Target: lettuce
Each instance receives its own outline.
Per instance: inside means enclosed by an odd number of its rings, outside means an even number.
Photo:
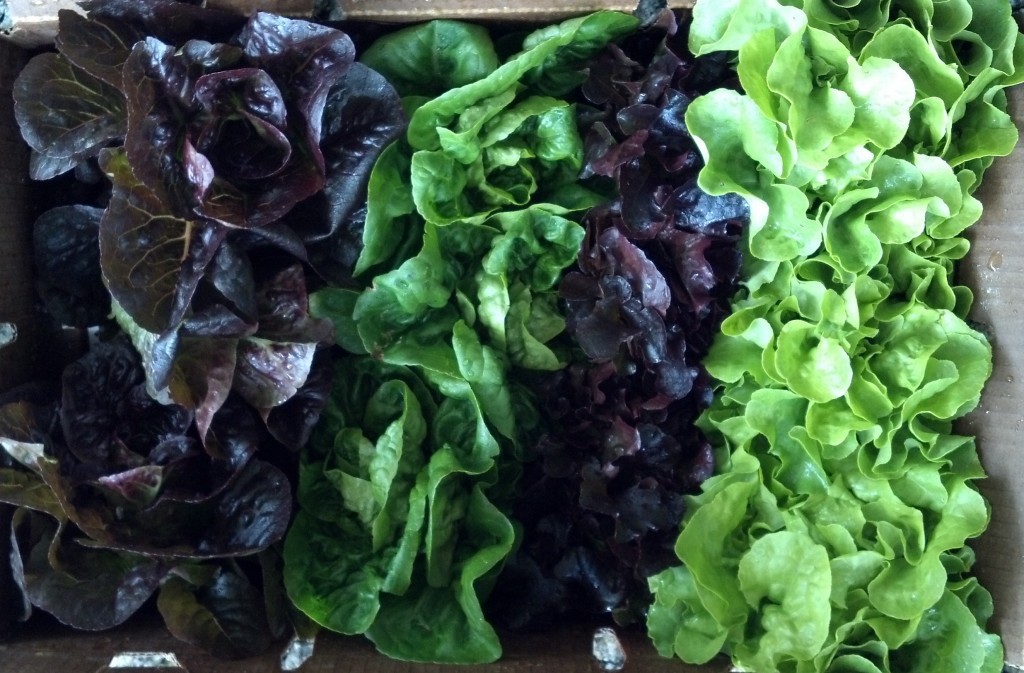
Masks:
[[[154,595],[170,632],[225,659],[250,656],[266,650],[273,636],[261,592],[248,581],[244,568],[284,536],[292,511],[291,485],[285,473],[274,465],[287,452],[262,434],[255,412],[234,394],[224,403],[201,438],[189,408],[158,403],[147,395],[142,362],[127,338],[98,343],[85,355],[65,368],[59,385],[38,384],[10,392],[0,407],[0,501],[4,503],[11,577],[5,571],[3,589],[15,608],[8,619],[25,620],[32,607],[47,611],[64,624],[84,630],[109,629],[135,614]],[[268,594],[276,581],[271,573],[264,578]]]
[[[588,58],[607,43],[636,29],[637,20],[626,13],[600,12],[535,32],[524,40],[522,51],[498,66],[489,37],[455,22],[433,22],[394,33],[367,50],[367,61],[395,79],[411,115],[406,138],[390,148],[371,174],[363,249],[355,268],[359,275],[385,263],[390,269],[402,261],[388,258],[401,241],[417,238],[422,220],[442,227],[453,223],[480,224],[495,213],[546,203],[572,211],[598,204],[603,198],[576,184],[583,157],[573,106],[556,97],[569,91],[550,82],[556,72],[582,83],[580,72]],[[440,95],[430,99],[402,70],[406,54],[417,54],[433,43],[441,48],[419,66],[435,68],[416,80],[451,84]],[[467,64],[465,71],[444,67],[454,59]]]
[[[500,642],[482,607],[517,539],[509,513],[523,454],[531,442],[538,416],[532,396],[512,375],[514,369],[550,371],[564,367],[568,356],[554,339],[566,329],[555,292],[564,270],[576,260],[584,235],[576,214],[604,197],[576,183],[585,158],[574,106],[562,99],[589,55],[636,26],[634,17],[605,11],[526,36],[521,52],[499,65],[489,37],[480,30],[454,22],[436,22],[392,33],[367,50],[366,61],[396,81],[411,119],[407,134],[383,151],[369,178],[362,251],[354,266],[354,288],[324,288],[310,295],[311,316],[333,321],[337,342],[352,355],[337,364],[335,385],[322,420],[301,460],[298,514],[284,544],[285,575],[289,596],[305,614],[328,629],[368,637],[382,653],[403,660],[450,663],[487,663],[501,656]]]
[[[402,29],[375,41],[361,54],[360,61],[385,76],[403,96],[436,97],[448,91],[482,79],[498,68],[499,60],[486,28],[457,21],[437,20],[422,25]]]
[[[727,312],[740,264],[736,244],[747,218],[746,204],[736,196],[710,196],[694,184],[702,162],[682,119],[689,103],[705,91],[728,83],[733,77],[724,59],[692,59],[685,54],[685,31],[678,30],[677,16],[665,10],[652,27],[602,51],[592,63],[582,91],[592,108],[581,116],[586,139],[583,175],[614,181],[619,193],[615,200],[589,210],[582,220],[587,232],[574,267],[563,275],[558,290],[572,357],[568,367],[530,380],[540,394],[543,434],[535,446],[535,458],[526,467],[515,514],[523,526],[523,542],[507,566],[488,609],[510,627],[539,629],[572,616],[611,618],[621,626],[642,620],[650,601],[646,579],[675,562],[672,549],[684,508],[683,495],[692,492],[714,470],[710,443],[692,423],[711,400],[711,379],[699,364]]]
[[[658,651],[700,663],[725,650],[744,671],[926,670],[938,650],[963,671],[999,671],[1003,655],[999,639],[983,630],[991,611],[986,593],[967,575],[974,557],[963,545],[986,528],[989,509],[973,483],[984,476],[973,440],[953,433],[953,421],[974,408],[991,370],[991,346],[966,320],[972,294],[950,282],[954,264],[969,247],[962,234],[982,213],[972,193],[993,157],[1009,153],[1016,141],[1001,89],[1019,81],[1020,37],[1005,3],[799,2],[786,7],[771,0],[745,0],[728,4],[697,3],[689,41],[696,54],[737,50],[737,72],[744,92],[718,90],[691,103],[685,120],[707,162],[697,182],[711,194],[741,194],[751,206],[751,226],[744,240],[744,280],[704,364],[721,389],[698,423],[716,445],[722,469],[690,502],[675,550],[683,564],[650,579],[656,596],[647,621]],[[953,46],[978,45],[976,53]]]
[[[498,443],[485,426],[479,402],[466,385],[457,395],[445,397],[409,369],[363,359],[338,363],[339,373],[350,378],[351,385],[337,387],[328,402],[325,419],[316,432],[300,469],[299,502],[301,509],[285,543],[286,587],[298,607],[327,628],[349,634],[366,633],[384,653],[397,658],[459,662],[493,660],[501,653],[497,637],[482,616],[475,586],[508,552],[512,543],[512,525],[484,495],[480,484],[494,478]]]
[[[71,325],[109,325],[110,306],[142,351],[151,394],[194,410],[202,435],[232,389],[261,411],[274,436],[298,448],[316,420],[313,357],[317,348],[331,343],[330,325],[306,315],[305,262],[322,277],[341,283],[351,280],[352,265],[344,250],[365,211],[364,189],[375,159],[407,122],[393,88],[379,75],[354,61],[354,45],[346,34],[333,28],[259,12],[247,19],[216,10],[159,0],[137,7],[115,0],[90,2],[85,16],[62,11],[56,53],[39,55],[21,72],[13,89],[20,133],[33,150],[32,177],[45,180],[73,170],[97,186],[77,193],[101,192],[92,198],[104,208],[60,207],[41,216],[35,230],[41,290],[57,320]],[[72,252],[78,252],[68,274],[53,267]],[[293,259],[281,262],[281,249]]]

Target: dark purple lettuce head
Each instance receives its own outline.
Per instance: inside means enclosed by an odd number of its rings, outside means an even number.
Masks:
[[[320,148],[321,122],[329,90],[344,76],[354,59],[354,48],[348,36],[336,29],[256,12],[230,44],[190,40],[181,45],[168,44],[151,37],[135,43],[123,67],[127,100],[127,131],[124,141],[128,158],[138,179],[166,203],[175,216],[211,220],[232,227],[257,227],[276,222],[302,200],[319,191],[325,184],[325,163]]]
[[[329,323],[309,318],[305,274],[311,270],[339,283],[351,278],[351,264],[358,256],[369,173],[378,155],[404,128],[407,120],[395,90],[377,72],[353,62],[355,48],[347,35],[333,28],[258,12],[247,19],[172,0],[91,0],[86,16],[62,11],[56,52],[32,60],[14,88],[21,134],[33,148],[33,177],[50,178],[82,164],[95,165],[110,184],[104,209],[64,209],[46,214],[42,252],[99,251],[84,269],[91,284],[71,283],[72,290],[100,289],[106,300],[83,306],[58,273],[44,289],[61,322],[93,324],[111,312],[142,354],[150,395],[193,411],[202,441],[214,415],[233,391],[260,412],[274,437],[296,449],[308,438],[328,386],[312,372],[316,350],[334,343]],[[253,256],[273,256],[273,277],[254,273]],[[71,236],[59,228],[73,216],[82,223]]]
[[[255,412],[233,397],[214,416],[204,442],[199,439],[192,412],[180,406],[159,404],[147,394],[140,359],[127,339],[98,344],[89,353],[65,369],[56,408],[45,413],[20,401],[0,408],[0,440],[6,452],[37,474],[53,494],[62,514],[98,547],[164,558],[207,558],[248,555],[266,548],[282,537],[291,513],[291,488],[283,471],[254,456],[263,436]],[[0,489],[0,500],[32,508],[32,504]]]
[[[148,215],[180,219],[179,229],[195,219],[197,226],[262,227],[276,223],[297,204],[329,186],[331,206],[343,215],[356,208],[374,157],[405,127],[405,116],[392,87],[363,66],[346,82],[356,50],[344,32],[314,23],[257,12],[248,18],[173,0],[93,0],[84,4],[87,15],[61,10],[56,53],[40,54],[23,71],[14,85],[16,119],[32,151],[31,177],[44,180],[66,172],[108,148],[123,145],[133,174],[131,180],[111,178],[125,189],[139,185],[149,194]],[[323,238],[324,227],[313,224],[309,228]],[[348,169],[332,182],[330,174]]]
[[[395,90],[371,69],[353,64],[354,48],[348,36],[336,29],[259,12],[246,19],[188,4],[159,0],[138,4],[120,0],[93,0],[84,15],[61,12],[58,51],[27,67],[16,88],[19,125],[36,154],[34,177],[55,176],[93,157],[111,187],[103,212],[91,208],[80,236],[48,236],[49,247],[98,250],[98,270],[107,299],[100,307],[104,318],[111,309],[142,355],[150,396],[192,412],[204,443],[214,415],[233,393],[257,409],[274,437],[296,449],[308,438],[328,386],[312,369],[318,346],[334,343],[329,323],[308,317],[305,272],[311,265],[323,274],[343,264],[359,218],[350,217],[365,202],[366,180],[377,155],[406,124]],[[276,254],[272,277],[254,273],[252,255]],[[287,223],[282,220],[303,201],[311,203]],[[68,210],[50,213],[45,222],[66,220]],[[66,290],[49,303],[64,309]],[[76,92],[79,85],[97,99],[84,100]]]
[[[222,12],[164,0],[137,4],[108,0],[90,3],[87,17],[65,9],[60,14],[58,52],[39,56],[28,65],[15,83],[16,116],[23,135],[34,151],[32,173],[39,180],[61,174],[109,146],[123,144],[137,179],[176,217],[218,222],[230,227],[256,227],[275,222],[305,198],[321,190],[326,178],[324,157],[320,149],[322,119],[329,90],[343,78],[354,59],[354,47],[347,35],[333,28],[259,12],[245,20]]]
[[[50,179],[95,158],[113,188],[99,225],[101,275],[109,292],[139,326],[160,336],[177,328],[187,317],[204,276],[231,232],[245,231],[318,267],[331,267],[335,251],[327,242],[344,225],[365,201],[366,178],[378,153],[405,127],[405,117],[393,88],[366,67],[353,67],[354,47],[347,34],[333,28],[259,12],[246,19],[189,4],[160,0],[138,4],[117,0],[88,2],[86,17],[70,11],[61,12],[56,52],[38,56],[25,68],[14,86],[16,116],[24,138],[33,149],[32,177]],[[296,205],[326,191],[329,208],[312,208],[287,226],[281,221]],[[328,245],[312,254],[306,245]]]
[[[48,179],[66,172],[99,153],[105,146],[122,144],[127,124],[127,96],[122,71],[134,45],[149,35],[180,45],[190,38],[222,43],[239,31],[245,21],[244,17],[171,0],[149,0],[139,3],[128,0],[100,0],[82,3],[87,15],[67,9],[59,11],[59,27],[55,42],[57,53],[47,53],[34,57],[19,76],[14,86],[15,115],[23,136],[32,149],[30,173],[34,179]]]
[[[102,630],[121,624],[158,593],[157,606],[172,634],[224,659],[259,654],[288,628],[287,606],[281,602],[280,571],[271,546],[282,537],[291,514],[292,489],[285,472],[269,463],[290,455],[275,448],[250,408],[233,397],[216,413],[203,443],[190,411],[180,406],[159,404],[147,395],[139,358],[125,338],[98,344],[86,355],[66,368],[59,384],[21,388],[0,397],[0,528],[4,563],[0,568],[0,637],[36,607],[75,629]]]

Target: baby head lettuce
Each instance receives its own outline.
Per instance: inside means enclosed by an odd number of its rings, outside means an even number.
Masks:
[[[454,379],[439,385],[405,367],[382,364],[368,357],[339,362],[340,377],[300,467],[299,498],[300,511],[285,543],[285,579],[291,599],[309,616],[327,628],[349,634],[366,634],[382,652],[398,659],[455,663],[491,661],[501,655],[497,635],[483,617],[480,602],[493,578],[493,570],[512,549],[513,526],[484,493],[497,476],[498,441],[486,425],[481,403],[467,383]]]
[[[19,123],[29,144],[53,166],[59,157],[65,171],[109,144],[124,144],[137,177],[176,217],[206,219],[237,227],[259,226],[279,219],[300,200],[321,189],[324,181],[324,160],[319,148],[322,115],[328,91],[345,73],[355,57],[351,41],[340,31],[257,12],[247,23],[232,17],[235,31],[230,43],[212,43],[188,32],[180,20],[161,32],[168,42],[147,35],[145,17],[122,2],[92,3],[89,20],[69,11],[61,13],[60,53],[41,56],[18,78],[16,103]],[[222,13],[166,2],[154,4],[171,19],[177,13],[208,19],[211,26],[226,22]],[[50,177],[64,171],[49,170],[34,177]],[[81,97],[80,90],[90,91],[95,100]]]
[[[259,446],[270,446],[252,410],[234,397],[219,410],[203,440],[195,429],[191,411],[180,406],[159,404],[147,394],[140,358],[125,338],[96,345],[89,353],[66,368],[57,390],[24,389],[8,395],[0,413],[0,499],[15,508],[7,520],[15,580],[25,600],[77,629],[107,629],[126,620],[158,590],[160,607],[170,625],[182,611],[201,617],[178,623],[171,631],[222,656],[234,657],[259,652],[271,639],[244,635],[269,631],[263,607],[240,614],[229,607],[259,596],[238,565],[281,539],[291,516],[291,488],[285,473],[256,455]],[[188,593],[175,577],[191,577]],[[216,623],[227,629],[226,637],[216,636]]]
[[[252,413],[234,399],[214,418],[204,443],[194,432],[192,412],[180,406],[159,404],[147,394],[141,364],[131,345],[122,339],[99,346],[64,370],[59,403],[48,411],[20,401],[3,407],[5,422],[4,444],[6,451],[31,470],[52,490],[69,520],[96,542],[110,548],[164,556],[200,558],[254,553],[283,535],[290,509],[287,478],[277,469],[254,458],[261,436]]]
[[[617,12],[599,12],[533,33],[524,40],[521,51],[499,65],[488,36],[453,22],[431,23],[397,32],[384,38],[367,51],[366,62],[397,83],[411,113],[406,139],[388,151],[394,153],[375,167],[371,180],[363,250],[355,270],[360,274],[386,261],[398,240],[418,237],[418,220],[442,226],[458,223],[479,224],[501,210],[516,210],[544,202],[572,211],[597,204],[602,198],[576,183],[584,155],[572,105],[559,98],[570,90],[548,82],[550,73],[560,73],[579,84],[586,59],[608,42],[635,30],[637,19]],[[438,45],[437,53],[422,61],[421,69],[429,65],[437,70],[418,81],[446,82],[450,85],[435,98],[425,99],[403,70],[406,54],[422,53],[426,45]],[[408,194],[392,194],[396,178],[412,187]],[[456,60],[467,65],[461,69],[443,68],[444,64]]]

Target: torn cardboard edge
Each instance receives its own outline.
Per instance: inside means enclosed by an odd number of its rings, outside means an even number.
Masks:
[[[457,18],[496,21],[551,21],[600,10],[634,11],[638,3],[627,0],[520,0],[516,2],[504,2],[488,7],[475,0],[206,0],[209,7],[245,14],[257,9],[291,17],[404,23],[440,18]],[[22,48],[35,49],[52,44],[57,31],[59,10],[83,11],[74,0],[0,0],[0,35]],[[693,0],[669,0],[668,6],[674,8],[688,8],[693,6]]]

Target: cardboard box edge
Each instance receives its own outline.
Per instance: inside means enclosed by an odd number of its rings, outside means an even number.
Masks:
[[[634,11],[638,3],[627,0],[564,0],[554,3],[543,0],[527,0],[510,5],[507,1],[496,7],[482,7],[466,0],[391,0],[368,3],[364,0],[328,0],[326,9],[334,19],[404,23],[441,18],[461,18],[470,20],[525,21],[553,21],[598,10]],[[52,43],[57,31],[58,13],[62,8],[82,11],[76,0],[7,0],[7,28],[0,36],[22,48],[37,49]],[[208,0],[209,7],[245,14],[256,10],[267,11],[298,18],[316,17],[324,9],[317,0]],[[668,0],[668,6],[677,9],[692,8],[694,0]]]

